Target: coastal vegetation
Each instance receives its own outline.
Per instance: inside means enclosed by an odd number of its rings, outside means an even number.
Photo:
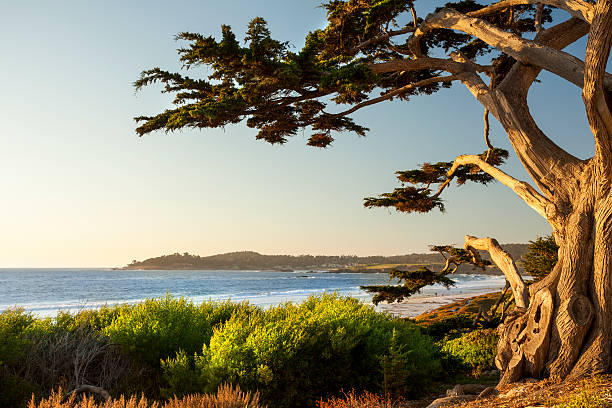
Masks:
[[[471,327],[479,304],[487,305],[494,296],[485,296],[447,307],[461,312],[452,316],[443,310],[433,311],[416,320],[393,318],[355,300],[330,295],[313,297],[301,304],[286,304],[264,310],[245,303],[233,304],[229,302],[196,304],[168,295],[137,304],[108,307],[71,314],[60,312],[53,318],[36,318],[21,310],[5,310],[0,316],[0,406],[39,408],[133,408],[156,407],[162,408],[213,407],[245,408],[304,407],[403,408],[410,399],[437,395],[450,384],[475,382],[491,384],[500,377],[492,370],[497,336],[492,329]],[[558,383],[541,384],[533,394],[548,402],[545,406],[566,407],[607,407],[610,403],[610,378],[601,377],[559,389]],[[513,399],[503,398],[505,406],[520,406],[520,394]],[[83,389],[95,392],[88,395],[66,391]],[[484,400],[482,407],[496,406],[494,401]],[[549,394],[541,395],[543,390],[556,390]],[[82,384],[97,384],[88,388]]]
[[[314,407],[318,400],[336,395],[343,389],[385,393],[385,370],[401,370],[403,380],[391,388],[408,397],[419,397],[442,375],[441,348],[414,323],[375,312],[373,308],[354,299],[330,295],[315,296],[298,305],[289,304],[263,309],[245,303],[215,302],[194,303],[168,295],[133,305],[123,305],[83,311],[73,314],[61,312],[53,318],[36,318],[20,309],[10,309],[0,313],[0,406],[25,406],[33,394],[36,401],[49,396],[54,389],[74,390],[85,384],[95,384],[115,396],[145,394],[149,399],[161,401],[194,393],[214,394],[221,385],[232,384],[252,393],[259,392],[261,403],[272,407]]]

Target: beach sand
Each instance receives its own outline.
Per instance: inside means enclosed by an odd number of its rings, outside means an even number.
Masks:
[[[486,294],[493,292],[500,289],[492,288],[479,291],[472,291],[461,293],[455,293],[431,295],[419,295],[408,298],[400,303],[381,303],[376,306],[376,310],[388,312],[395,316],[402,317],[414,317],[433,310],[441,306],[449,304],[469,298]]]

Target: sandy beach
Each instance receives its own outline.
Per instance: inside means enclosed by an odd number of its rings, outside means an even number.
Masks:
[[[399,317],[415,317],[421,314],[426,313],[439,307],[445,305],[469,298],[482,295],[493,292],[500,289],[491,288],[480,291],[459,293],[454,293],[450,292],[447,294],[418,295],[406,299],[400,303],[391,303],[393,304],[382,303],[376,306],[376,310],[388,312]]]

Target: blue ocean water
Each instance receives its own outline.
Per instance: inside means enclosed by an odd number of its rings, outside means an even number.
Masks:
[[[176,297],[183,296],[197,302],[208,300],[221,300],[244,301],[263,306],[275,305],[288,301],[299,302],[316,293],[333,292],[358,298],[368,302],[372,296],[359,289],[360,285],[384,284],[388,282],[388,274],[332,273],[307,271],[285,272],[255,271],[173,270],[149,270],[145,271],[100,269],[0,269],[0,310],[16,306],[21,307],[39,316],[52,316],[59,310],[72,311],[98,307],[105,304],[132,303],[148,298],[159,297],[169,293]],[[485,275],[455,275],[454,279],[459,283],[450,290],[438,285],[426,288],[416,298],[432,299],[451,294],[476,294],[504,287],[504,277]]]

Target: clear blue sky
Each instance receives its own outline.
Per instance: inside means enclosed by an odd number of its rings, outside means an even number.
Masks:
[[[462,243],[464,234],[495,237],[501,242],[524,242],[549,233],[549,225],[502,185],[454,187],[446,192],[447,213],[408,214],[362,208],[362,199],[395,188],[394,171],[412,168],[426,160],[450,160],[458,154],[483,152],[482,109],[460,85],[429,97],[418,97],[407,103],[387,103],[359,112],[354,118],[372,130],[365,139],[341,134],[331,148],[321,150],[306,146],[307,134],[295,136],[286,146],[272,146],[254,139],[254,131],[240,125],[214,130],[161,133],[137,138],[133,116],[153,114],[169,106],[170,98],[154,86],[136,95],[131,84],[142,70],[156,66],[170,70],[178,70],[174,35],[184,30],[219,35],[221,24],[228,24],[240,35],[252,17],[264,16],[274,36],[301,46],[306,32],[323,26],[325,17],[318,0],[147,1],[3,1],[0,17],[1,58],[0,75],[0,267],[113,266],[177,251],[203,255],[240,250],[294,254],[396,254],[426,251],[429,244]],[[593,146],[578,88],[544,74],[542,84],[535,84],[530,97],[535,118],[552,138],[579,157],[588,158]],[[496,146],[510,148],[497,122],[491,135]],[[520,178],[527,179],[514,155],[504,169]],[[572,50],[582,58],[584,42]]]

